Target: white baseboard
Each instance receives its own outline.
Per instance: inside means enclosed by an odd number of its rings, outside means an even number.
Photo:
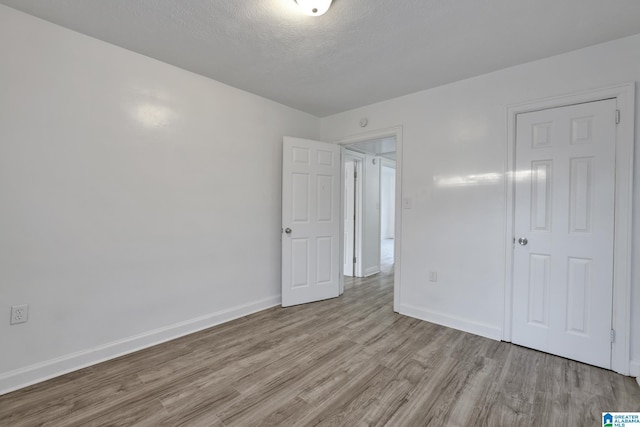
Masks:
[[[127,354],[193,333],[281,304],[281,297],[279,295],[209,314],[130,337],[42,362],[12,371],[0,375],[0,395],[37,383]]]
[[[380,267],[378,266],[373,266],[375,267],[370,267],[366,269],[364,273],[364,277],[368,277],[372,275],[376,274],[380,272]]]
[[[459,330],[499,341],[502,339],[502,331],[500,328],[488,325],[478,322],[449,315],[404,304],[399,304],[399,313],[405,315]]]

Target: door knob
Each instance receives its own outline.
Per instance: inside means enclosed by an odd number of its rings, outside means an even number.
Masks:
[[[291,234],[292,232],[293,231],[289,228],[286,228],[285,231],[286,234]]]
[[[524,237],[520,237],[518,240],[518,243],[522,246],[524,246],[528,244],[528,239]]]

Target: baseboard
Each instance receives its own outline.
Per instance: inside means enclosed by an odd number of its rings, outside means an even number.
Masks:
[[[0,374],[0,395],[74,371],[159,344],[227,322],[280,304],[282,299],[279,295],[209,314],[120,340],[39,363],[2,374]]]
[[[502,331],[500,328],[488,325],[482,323],[445,314],[405,304],[399,304],[399,313],[405,315],[455,329],[481,336],[498,341],[502,340]]]
[[[370,267],[364,270],[364,277],[368,277],[372,275],[376,274],[380,272],[380,267],[378,266],[373,266],[375,267]]]

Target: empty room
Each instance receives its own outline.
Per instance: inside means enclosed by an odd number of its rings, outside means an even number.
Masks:
[[[546,426],[640,425],[640,111],[640,3],[636,0],[255,0],[0,0],[0,426]]]

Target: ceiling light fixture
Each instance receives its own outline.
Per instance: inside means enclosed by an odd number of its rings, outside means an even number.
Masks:
[[[324,14],[329,8],[333,0],[295,0],[296,2],[304,13],[311,16],[319,16]]]

